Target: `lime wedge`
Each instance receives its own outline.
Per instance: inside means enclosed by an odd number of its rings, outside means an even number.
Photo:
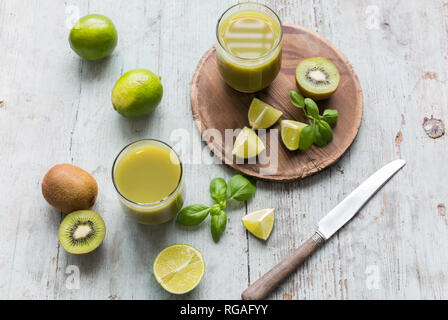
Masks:
[[[275,209],[266,209],[254,212],[247,215],[242,218],[242,222],[246,229],[250,232],[255,236],[263,240],[267,240],[271,234],[274,224],[275,214]]]
[[[257,135],[255,132],[247,127],[244,127],[236,139],[232,153],[232,155],[242,159],[246,159],[255,157],[265,150],[265,146],[261,139]]]
[[[204,273],[205,266],[202,255],[198,250],[191,246],[182,244],[176,244],[168,247],[161,251],[156,258],[153,265],[153,273],[158,283],[167,291],[174,294],[184,294],[194,289],[200,282]]]
[[[281,137],[284,144],[289,150],[294,151],[299,149],[300,135],[302,131],[307,125],[303,123],[295,121],[289,120],[282,120],[281,123]]]
[[[272,127],[280,118],[283,114],[282,112],[276,109],[262,101],[256,98],[254,98],[250,106],[248,117],[250,126],[254,129],[266,129]]]

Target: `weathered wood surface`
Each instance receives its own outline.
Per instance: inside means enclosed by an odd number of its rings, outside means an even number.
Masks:
[[[228,230],[219,244],[213,244],[207,223],[193,230],[180,227],[173,222],[160,227],[143,227],[125,219],[109,177],[114,156],[126,143],[142,138],[158,138],[176,145],[177,128],[189,133],[186,156],[192,161],[186,165],[187,201],[209,203],[208,181],[215,176],[230,177],[234,172],[225,166],[196,164],[201,152],[208,161],[208,153],[193,124],[190,104],[189,85],[197,63],[203,54],[214,42],[214,28],[219,15],[235,1],[142,1],[30,1],[1,0],[0,5],[0,195],[0,299],[175,299],[158,286],[151,273],[152,260],[162,248],[173,243],[189,243],[202,251],[206,260],[206,274],[200,286],[185,298],[200,299],[239,298],[243,290],[312,234],[315,223],[366,177],[387,162],[400,157],[408,159],[408,166],[383,189],[346,228],[314,255],[269,298],[276,299],[363,299],[398,298],[448,299],[448,218],[446,214],[448,195],[446,176],[448,157],[447,135],[435,140],[428,137],[423,127],[424,117],[448,121],[448,1],[345,1],[265,1],[287,22],[305,26],[321,33],[345,53],[360,78],[365,100],[363,123],[355,143],[337,164],[317,175],[299,182],[287,184],[259,183],[255,198],[246,204],[230,206]],[[73,163],[93,173],[99,184],[100,194],[94,209],[103,215],[108,229],[103,248],[88,256],[78,257],[67,255],[57,242],[57,228],[62,216],[46,204],[40,192],[41,179],[50,166],[62,162]],[[115,81],[122,73],[136,67],[146,67],[162,75],[165,92],[162,104],[150,117],[138,120],[123,120],[110,106],[110,93]],[[68,47],[66,22],[73,8],[78,8],[81,15],[100,12],[115,21],[120,36],[118,49],[111,58],[96,63],[81,61]],[[266,207],[277,207],[276,226],[269,241],[264,243],[247,234],[240,224],[243,213]],[[79,290],[72,280],[77,266],[80,272]]]

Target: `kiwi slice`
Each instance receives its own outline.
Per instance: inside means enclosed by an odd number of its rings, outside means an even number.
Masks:
[[[314,100],[323,100],[329,98],[338,88],[340,80],[340,75],[337,68],[330,60],[319,57],[302,60],[298,65],[296,71],[296,81],[299,89],[303,95]]]
[[[61,223],[58,233],[59,240],[63,248],[68,252],[72,254],[85,254],[91,252],[100,246],[105,237],[106,229],[105,224],[100,215],[95,212],[87,210],[79,210],[81,211],[76,211],[66,216]]]

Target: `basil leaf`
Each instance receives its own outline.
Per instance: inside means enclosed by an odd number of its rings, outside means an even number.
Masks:
[[[239,201],[245,201],[249,199],[254,195],[256,188],[254,183],[247,178],[241,175],[236,175],[228,181],[229,199],[233,199]]]
[[[317,121],[315,133],[316,131],[315,141],[314,143],[319,147],[323,148],[327,146],[329,142],[333,141],[333,134],[330,126],[326,122],[322,120],[322,121]]]
[[[327,143],[329,143],[333,141],[333,133],[331,127],[326,121],[322,120],[318,122],[318,124],[319,130],[324,139],[326,139]]]
[[[326,147],[328,143],[327,144],[326,140],[321,134],[316,124],[316,128],[315,130],[316,134],[315,135],[315,139],[314,144],[319,147],[322,148]]]
[[[226,227],[227,221],[227,217],[226,212],[222,211],[217,215],[213,215],[211,221],[211,233],[214,241],[217,242],[221,239],[220,238]]]
[[[194,226],[198,225],[204,221],[207,216],[208,216],[211,209],[210,207],[204,205],[198,204],[194,205],[193,205],[186,207],[180,211],[177,218],[177,222],[182,225],[187,226]]]
[[[298,108],[303,109],[304,109],[305,105],[304,101],[304,97],[299,93],[295,91],[290,91],[289,93],[292,104]]]
[[[330,109],[328,109],[324,111],[322,119],[328,123],[328,124],[333,126],[337,124],[338,120],[338,110]]]
[[[312,99],[308,98],[307,97],[304,101],[306,108],[307,113],[312,117],[316,119],[320,118],[319,117],[319,109],[317,105]]]
[[[209,188],[211,197],[217,202],[219,202],[225,199],[226,199],[227,191],[227,186],[226,181],[222,178],[216,178],[211,181],[210,186]]]
[[[306,127],[302,129],[300,136],[299,145],[299,149],[303,151],[309,150],[313,144],[315,139],[315,125],[313,124],[314,125],[309,125]]]

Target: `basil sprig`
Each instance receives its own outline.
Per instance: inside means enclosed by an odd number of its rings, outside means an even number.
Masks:
[[[211,223],[210,228],[213,240],[218,243],[227,225],[227,216],[224,210],[226,210],[227,202],[231,200],[240,201],[245,201],[250,199],[254,194],[256,190],[255,183],[241,174],[233,176],[228,182],[221,178],[216,178],[211,181],[209,188],[211,198],[217,203],[210,207],[205,205],[199,204],[191,205],[182,209],[179,213],[177,219],[178,223],[185,226],[195,226],[201,224],[210,214],[211,218]]]
[[[326,109],[321,116],[319,110],[319,109],[315,101],[309,98],[305,98],[299,93],[293,90],[289,93],[292,104],[303,111],[305,115],[309,120],[310,124],[301,130],[299,145],[299,149],[303,151],[309,150],[313,144],[321,148],[326,147],[329,143],[333,141],[333,132],[331,126],[335,126],[338,121],[338,111],[333,109]]]

